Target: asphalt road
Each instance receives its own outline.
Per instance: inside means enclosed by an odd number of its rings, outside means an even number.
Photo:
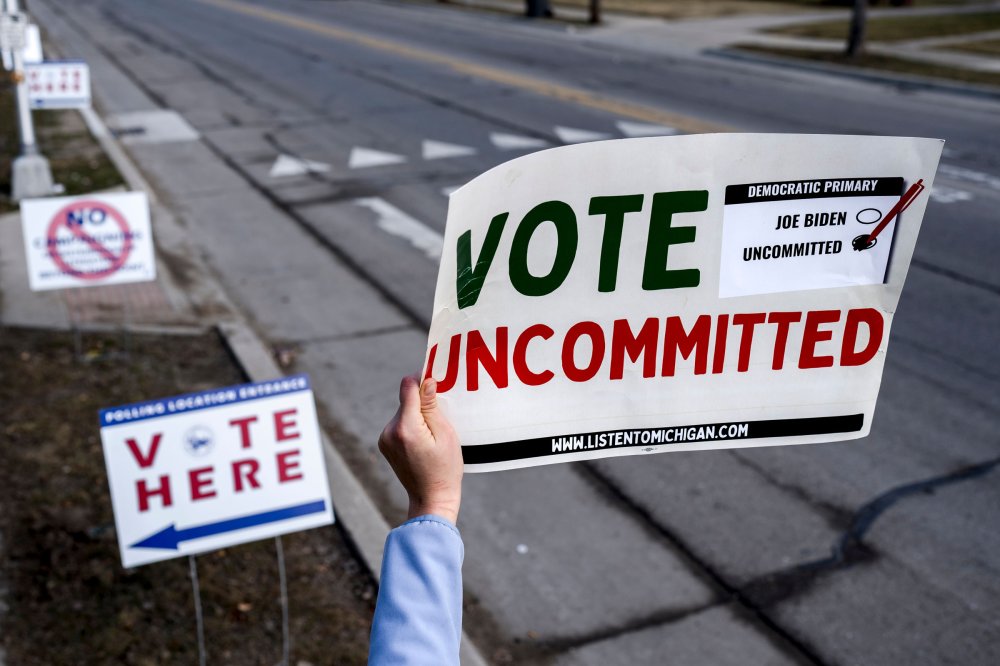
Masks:
[[[665,57],[580,30],[422,4],[342,1],[126,0],[32,1],[75,54],[104,59],[102,110],[108,116],[157,108],[177,110],[201,135],[201,142],[139,141],[129,147],[163,197],[185,220],[220,279],[272,343],[290,349],[326,394],[320,397],[347,455],[390,517],[398,517],[402,497],[373,447],[378,430],[391,413],[396,380],[420,365],[449,191],[506,159],[549,145],[656,132],[654,125],[680,131],[733,130],[930,136],[947,139],[946,152],[896,319],[872,436],[861,442],[619,459],[468,477],[461,525],[466,539],[467,631],[496,663],[680,664],[993,664],[1000,645],[1000,501],[995,468],[1000,456],[1000,344],[1000,237],[1000,102],[844,80],[699,56]]]

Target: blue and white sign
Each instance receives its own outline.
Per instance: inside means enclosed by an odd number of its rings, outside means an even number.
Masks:
[[[52,109],[87,108],[91,106],[91,91],[89,67],[84,61],[49,61],[25,65],[25,76],[30,106],[34,109]]]
[[[302,375],[105,409],[100,412],[101,434],[123,566],[130,567],[195,554],[329,524],[334,520],[315,406],[307,375]]]

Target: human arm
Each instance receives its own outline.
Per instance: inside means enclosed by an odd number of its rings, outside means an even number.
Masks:
[[[379,592],[372,629],[369,665],[458,665],[461,635],[462,595],[461,565],[464,554],[461,538],[455,526],[461,499],[462,457],[456,434],[437,406],[434,380],[427,380],[419,387],[416,378],[406,377],[401,384],[399,410],[383,431],[378,444],[409,496],[408,521],[390,532],[386,542]]]

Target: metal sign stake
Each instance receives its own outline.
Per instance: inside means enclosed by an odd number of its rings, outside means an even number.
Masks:
[[[289,666],[290,662],[290,638],[289,615],[286,570],[283,549],[282,539],[279,535],[275,539],[279,576],[280,600],[282,615],[282,666]]]
[[[39,151],[36,140],[25,78],[23,38],[11,45],[13,68],[12,76],[16,86],[16,103],[21,142],[21,154],[12,162],[11,183],[11,198],[15,201],[31,198],[53,195],[53,180],[49,163]],[[20,13],[17,0],[5,0],[5,19],[18,26],[19,35],[23,36],[23,31],[27,21],[25,15]]]
[[[204,623],[200,593],[200,588],[196,560],[192,554],[188,556],[195,610],[199,659],[199,666],[206,666],[207,658],[204,634]]]

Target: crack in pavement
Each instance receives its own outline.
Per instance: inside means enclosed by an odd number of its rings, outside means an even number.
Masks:
[[[714,600],[704,604],[700,604],[687,608],[659,610],[647,615],[586,633],[567,637],[559,637],[534,641],[534,645],[548,652],[556,654],[642,631],[646,629],[678,622],[725,604],[725,600]]]
[[[714,587],[719,598],[735,601],[747,615],[753,618],[768,631],[760,632],[767,638],[805,662],[818,666],[822,666],[826,663],[820,658],[818,650],[814,649],[807,641],[792,634],[771,617],[765,609],[739,588],[729,582],[719,570],[709,562],[699,557],[690,546],[674,531],[660,522],[645,508],[636,502],[593,464],[588,462],[581,462],[578,468],[584,476],[609,497],[623,506],[652,532],[671,545],[682,557],[689,564]]]
[[[901,500],[914,495],[931,492],[941,487],[982,477],[994,470],[1000,463],[1000,456],[983,462],[962,467],[949,473],[897,486],[878,495],[855,511],[848,527],[831,546],[831,552],[829,556],[795,565],[789,568],[765,575],[743,586],[742,592],[756,604],[762,607],[774,605],[800,594],[810,587],[820,578],[836,571],[877,559],[879,554],[864,542],[864,537],[882,515]]]
[[[829,556],[799,564],[761,577],[739,587],[732,584],[710,563],[701,559],[674,531],[660,523],[647,511],[636,503],[595,467],[586,463],[581,465],[588,475],[609,494],[625,505],[678,550],[723,592],[809,661],[816,664],[824,663],[806,641],[792,634],[770,616],[769,609],[775,605],[803,593],[822,577],[851,566],[871,562],[880,556],[864,542],[864,537],[883,514],[899,502],[914,495],[931,492],[940,487],[984,477],[1000,465],[1000,456],[980,463],[965,466],[948,473],[894,487],[878,495],[851,514],[847,529],[834,542]],[[665,617],[658,623],[653,615],[644,622],[640,621],[618,628],[600,632],[594,640],[602,640],[633,631],[684,619]],[[577,647],[578,643],[560,641],[560,647]]]
[[[414,330],[413,324],[399,324],[401,325],[387,326],[349,333],[327,335],[298,340],[287,341],[286,344],[298,347],[308,345],[359,339],[364,339],[408,331]]]

